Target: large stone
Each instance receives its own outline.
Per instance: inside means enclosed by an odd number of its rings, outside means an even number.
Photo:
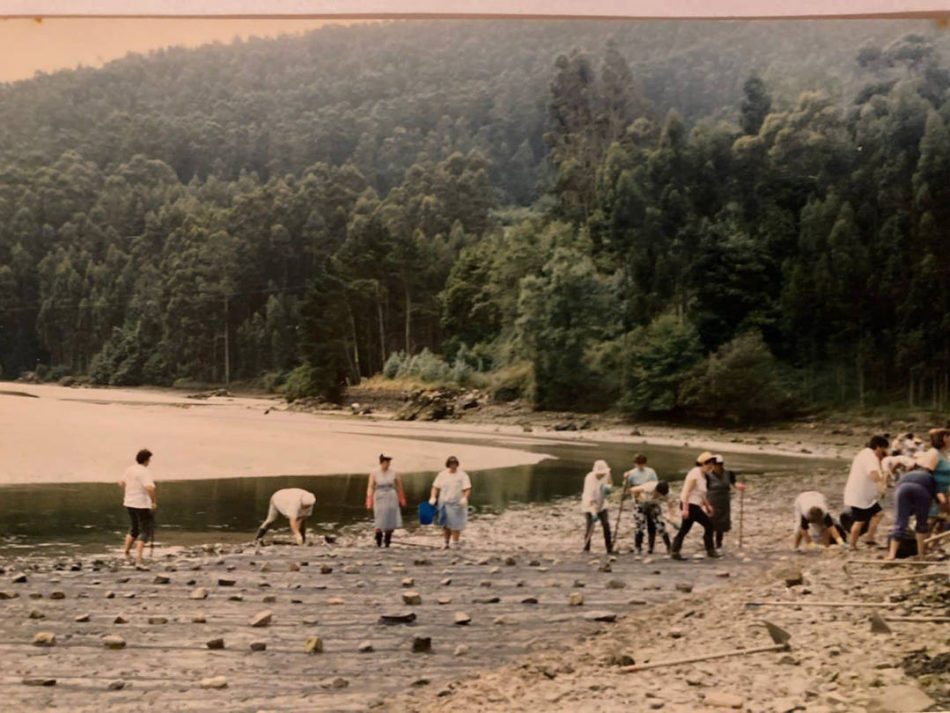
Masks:
[[[50,632],[39,632],[35,634],[32,644],[36,646],[51,647],[56,644],[56,638],[54,633]]]
[[[453,617],[453,623],[456,625],[468,625],[471,621],[471,617],[467,613],[463,612],[456,612]]]
[[[307,639],[304,645],[305,652],[309,654],[315,654],[322,653],[324,650],[323,640],[318,636],[312,636]]]
[[[409,623],[416,620],[416,615],[413,611],[405,610],[407,611],[391,612],[384,612],[380,617],[380,622],[388,624]]]
[[[22,679],[23,685],[32,686],[41,686],[48,687],[55,686],[58,681],[54,678],[32,677],[27,677]]]
[[[102,642],[105,647],[111,649],[116,650],[125,648],[126,644],[125,640],[121,636],[115,635],[108,635],[103,637]]]
[[[704,694],[704,703],[709,706],[722,708],[741,709],[744,704],[744,698],[738,695],[731,693],[719,691],[710,691]]]
[[[217,581],[218,586],[223,587],[230,587],[236,585],[236,580],[224,578],[219,578]]]
[[[586,612],[583,616],[584,619],[590,621],[611,623],[616,621],[617,617],[616,613],[604,610]]]
[[[258,652],[265,651],[268,645],[264,642],[251,642],[250,647],[251,651]]]
[[[422,605],[422,600],[421,596],[416,590],[410,590],[402,594],[402,599],[404,604],[409,605]]]
[[[582,606],[584,603],[584,598],[582,594],[578,592],[574,592],[569,595],[568,602],[569,606]]]
[[[192,591],[189,595],[190,599],[197,600],[202,600],[206,599],[210,595],[207,589],[203,587],[198,587]]]
[[[225,648],[225,642],[223,638],[214,638],[206,642],[206,648],[213,650],[220,650]]]
[[[432,644],[431,637],[414,636],[413,639],[411,648],[413,653],[427,653],[432,651]]]
[[[226,677],[222,676],[216,676],[201,679],[199,683],[200,687],[204,689],[222,689],[228,687],[228,682]]]
[[[896,685],[883,688],[873,697],[868,701],[867,710],[871,713],[898,713],[924,711],[934,705],[935,701],[917,686],[909,684],[905,685]]]
[[[787,587],[801,586],[804,581],[802,570],[798,567],[793,565],[786,565],[777,569],[775,573],[778,579],[784,581]]]
[[[257,613],[250,621],[250,626],[257,628],[266,627],[271,623],[273,615],[271,610],[265,610]]]

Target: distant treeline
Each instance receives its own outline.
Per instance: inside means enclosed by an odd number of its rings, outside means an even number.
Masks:
[[[38,367],[49,376],[84,375],[99,383],[128,384],[256,379],[296,396],[315,392],[337,398],[342,384],[382,371],[399,375],[411,361],[439,380],[479,380],[504,397],[524,396],[541,408],[620,408],[637,413],[767,418],[813,403],[879,403],[893,400],[940,407],[950,402],[950,298],[945,287],[950,269],[950,77],[941,52],[947,41],[924,26],[892,23],[803,24],[407,23],[320,30],[303,37],[165,52],[0,87],[0,362],[6,379]]]

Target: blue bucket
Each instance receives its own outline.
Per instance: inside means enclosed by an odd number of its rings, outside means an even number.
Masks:
[[[431,525],[435,519],[436,513],[436,508],[427,501],[424,501],[419,504],[418,510],[419,516],[419,521],[421,525]]]

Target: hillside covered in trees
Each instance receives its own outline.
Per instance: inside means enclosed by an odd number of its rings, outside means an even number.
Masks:
[[[413,22],[325,28],[302,36],[160,52],[0,86],[0,364],[5,379],[38,368],[42,374],[87,376],[97,383],[144,384],[241,379],[302,394],[340,395],[341,386],[375,373],[485,384],[504,397],[525,396],[540,408],[621,409],[632,412],[765,418],[805,404],[907,402],[940,407],[950,402],[950,299],[945,288],[950,262],[950,78],[947,35],[924,23],[747,23]]]

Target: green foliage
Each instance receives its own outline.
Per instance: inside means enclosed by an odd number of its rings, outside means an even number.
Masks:
[[[699,365],[682,389],[681,403],[689,413],[721,419],[725,418],[738,422],[761,422],[791,415],[797,404],[788,386],[790,380],[763,340],[760,333],[749,332],[738,336],[722,346]]]
[[[622,406],[626,411],[637,414],[668,414],[673,412],[681,405],[684,385],[692,370],[703,354],[699,336],[693,325],[671,314],[663,314],[645,327],[638,329],[626,337],[627,369]]]

